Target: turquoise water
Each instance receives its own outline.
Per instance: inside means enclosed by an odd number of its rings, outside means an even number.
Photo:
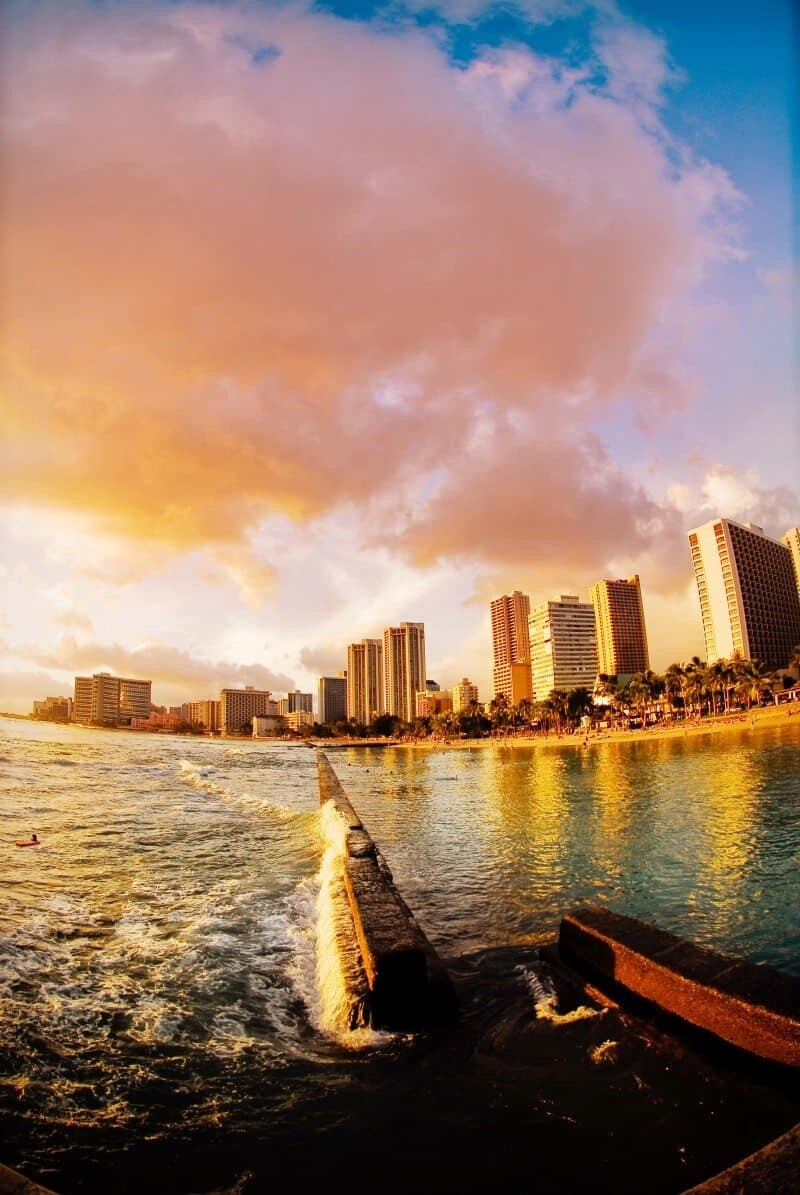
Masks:
[[[561,914],[573,905],[590,901],[651,921],[665,929],[727,952],[800,974],[800,726],[739,733],[727,739],[667,738],[628,743],[595,743],[590,747],[522,746],[415,752],[403,749],[330,753],[333,764],[345,757],[339,775],[363,819],[390,859],[396,879],[421,921],[429,927],[440,946],[453,950],[518,940],[522,935],[554,936]]]
[[[800,974],[800,727],[740,732],[729,738],[529,747],[522,745],[441,751],[350,748],[327,755],[392,870],[398,887],[454,976],[465,1013],[458,1030],[435,1043],[387,1033],[348,1037],[327,1015],[321,980],[330,845],[319,809],[315,752],[305,747],[101,732],[0,719],[0,841],[4,896],[0,913],[0,1159],[60,1192],[256,1192],[272,1190],[277,1173],[290,1173],[298,1191],[350,1172],[354,1154],[390,1169],[383,1191],[551,1190],[553,1183],[616,1195],[640,1190],[648,1143],[657,1128],[664,1157],[649,1191],[675,1192],[800,1117],[795,1095],[752,1077],[746,1082],[615,1014],[596,1012],[578,1023],[539,1016],[555,991],[536,946],[554,937],[562,912],[584,901],[605,904],[722,950]],[[35,831],[41,847],[14,847]],[[614,1143],[622,1126],[627,1137],[623,1156]]]

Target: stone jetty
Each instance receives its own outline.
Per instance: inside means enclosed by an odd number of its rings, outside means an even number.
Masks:
[[[369,988],[367,1012],[370,1024],[375,1028],[399,1031],[412,1031],[449,1023],[457,1019],[457,1002],[453,985],[439,957],[396,888],[390,869],[350,802],[323,751],[317,751],[320,803],[330,802],[346,824],[344,870],[345,887]]]
[[[691,943],[636,919],[590,905],[564,916],[560,925],[558,951],[565,962],[648,1003],[764,1061],[790,1067],[800,1067],[800,978],[766,966],[752,964]]]

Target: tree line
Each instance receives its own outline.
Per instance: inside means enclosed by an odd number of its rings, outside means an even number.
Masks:
[[[497,695],[484,707],[475,700],[458,712],[452,710],[407,721],[390,714],[379,715],[369,725],[351,720],[311,727],[312,737],[326,737],[422,739],[472,738],[573,733],[579,728],[606,722],[611,728],[634,725],[643,726],[685,718],[726,715],[751,708],[771,698],[775,690],[796,683],[786,670],[770,671],[758,659],[747,659],[736,653],[730,658],[707,663],[696,656],[686,663],[671,663],[662,675],[650,670],[637,673],[623,683],[615,676],[600,673],[593,688],[554,689],[544,700],[523,699],[513,705],[505,695]],[[786,669],[800,672],[800,644],[794,650]]]

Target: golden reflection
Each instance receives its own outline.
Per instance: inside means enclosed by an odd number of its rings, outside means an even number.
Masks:
[[[495,811],[501,824],[507,843],[523,843],[528,845],[535,858],[537,869],[546,874],[554,874],[561,869],[567,847],[567,832],[572,818],[566,788],[567,765],[563,752],[546,751],[531,747],[519,747],[512,752],[505,748],[485,753],[481,768],[481,787],[487,795],[488,806]]]
[[[715,753],[713,783],[709,786],[705,804],[706,816],[704,829],[709,841],[707,856],[708,880],[713,883],[719,904],[729,903],[735,898],[730,886],[743,882],[754,844],[753,829],[756,818],[761,771],[754,753],[742,750]]]
[[[607,744],[589,748],[585,753],[587,765],[593,768],[591,780],[595,798],[598,817],[597,833],[606,843],[613,842],[621,844],[628,836],[635,813],[636,791],[632,783],[630,771],[624,766],[618,750]]]

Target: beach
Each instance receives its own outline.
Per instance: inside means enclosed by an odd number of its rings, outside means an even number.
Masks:
[[[559,734],[513,733],[476,738],[450,738],[400,739],[383,737],[312,739],[313,744],[323,749],[365,746],[402,746],[422,750],[472,750],[499,747],[505,749],[523,746],[547,748],[569,746],[581,748],[587,745],[594,748],[607,743],[630,743],[682,737],[696,739],[706,735],[720,736],[748,730],[756,732],[764,729],[796,726],[800,734],[800,700],[775,706],[763,707],[694,719],[681,719],[644,728],[623,729],[579,730]]]

